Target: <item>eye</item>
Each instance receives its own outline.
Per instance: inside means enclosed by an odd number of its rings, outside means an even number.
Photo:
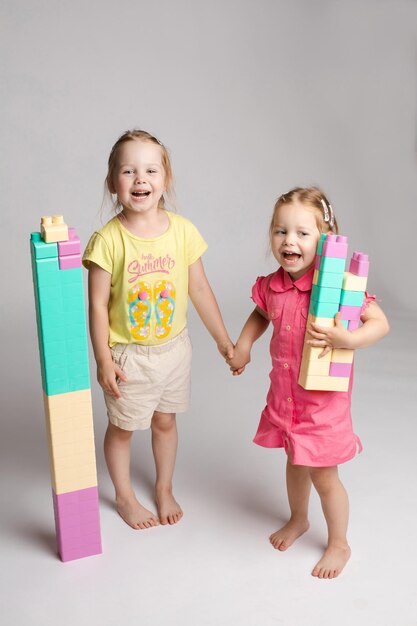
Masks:
[[[152,173],[151,174],[157,173],[157,170],[153,169],[148,169],[148,173]]]
[[[303,237],[308,236],[309,233],[302,231],[300,231],[299,234],[299,236]]]
[[[282,235],[285,234],[285,230],[283,229],[275,229],[274,232],[274,234],[278,235]]]
[[[125,174],[133,174],[133,169],[130,168],[125,170],[122,172]]]

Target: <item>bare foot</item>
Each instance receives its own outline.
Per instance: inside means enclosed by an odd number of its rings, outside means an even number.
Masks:
[[[290,547],[298,537],[305,533],[309,528],[309,522],[306,520],[303,521],[299,520],[290,520],[290,521],[280,529],[274,533],[269,537],[270,541],[274,548],[283,551]]]
[[[131,496],[133,497],[125,499],[118,498],[116,501],[116,508],[119,514],[128,525],[135,529],[145,529],[159,525],[159,521],[155,514],[143,507],[137,500],[135,496]]]
[[[349,546],[335,546],[329,545],[325,551],[320,561],[317,563],[312,572],[313,576],[323,579],[332,579],[336,577],[340,574],[350,557],[351,551]]]
[[[183,515],[182,509],[173,496],[171,490],[161,489],[156,489],[156,501],[159,518],[162,525],[171,524],[171,525],[177,523]]]

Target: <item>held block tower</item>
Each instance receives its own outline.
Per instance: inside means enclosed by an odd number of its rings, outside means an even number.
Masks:
[[[31,252],[42,382],[50,462],[52,489],[58,552],[63,562],[101,553],[101,539],[89,369],[80,241],[73,229],[67,227],[61,216],[42,217],[41,232],[31,233]]]
[[[346,237],[332,234],[322,234],[318,243],[307,327],[312,323],[325,327],[332,327],[335,323],[334,318],[337,312],[340,312],[342,322],[347,329],[352,331],[358,328],[366,287],[369,268],[368,255],[355,251],[350,261],[349,271],[345,271],[348,241]],[[311,390],[348,391],[354,351],[345,349],[334,349],[322,358],[318,358],[323,349],[310,346],[305,342],[310,336],[306,333],[298,382],[303,388]]]

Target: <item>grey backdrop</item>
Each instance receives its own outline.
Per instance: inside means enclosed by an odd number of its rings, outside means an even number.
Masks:
[[[311,562],[295,568],[288,559],[276,585],[286,590],[278,611],[274,600],[265,600],[258,588],[266,570],[277,572],[276,554],[253,549],[253,580],[245,574],[248,566],[239,551],[259,534],[258,521],[277,492],[278,461],[250,444],[268,384],[267,337],[254,352],[258,363],[244,382],[230,379],[193,310],[189,314],[195,349],[193,409],[183,420],[178,475],[189,511],[209,523],[197,544],[216,556],[213,533],[218,536],[224,509],[235,500],[243,505],[229,524],[238,531],[250,501],[254,524],[236,546],[234,571],[214,559],[207,569],[207,551],[186,553],[197,526],[192,516],[183,538],[156,541],[157,534],[132,537],[111,509],[112,492],[103,461],[101,441],[105,426],[103,403],[91,369],[106,551],[102,558],[63,566],[53,558],[54,543],[28,240],[43,214],[62,213],[86,243],[91,232],[109,217],[99,215],[108,154],[113,142],[125,130],[137,126],[156,134],[171,150],[179,211],[198,226],[210,245],[203,261],[232,336],[236,337],[251,307],[249,292],[255,277],[276,267],[267,253],[267,228],[275,198],[294,185],[320,184],[330,197],[343,233],[349,236],[351,250],[367,251],[371,257],[370,291],[378,294],[394,328],[383,349],[376,346],[363,360],[356,404],[364,412],[371,400],[386,407],[386,436],[365,474],[369,477],[392,441],[390,418],[403,419],[404,452],[410,439],[415,401],[415,317],[417,298],[414,275],[417,189],[416,146],[416,59],[417,3],[411,0],[303,0],[119,1],[1,0],[1,129],[2,411],[2,501],[5,505],[2,562],[8,594],[2,609],[7,624],[46,624],[53,619],[46,602],[61,606],[63,622],[117,623],[116,614],[143,620],[138,623],[225,624],[236,618],[243,624],[284,624],[328,603],[342,608],[341,623],[393,624],[397,609],[389,599],[390,582],[380,580],[362,593],[360,586],[384,569],[384,562],[352,565],[331,599],[309,581],[300,583]],[[125,587],[136,596],[135,579],[145,577],[149,583],[138,609],[126,596],[118,602],[113,574],[119,567]],[[415,624],[417,611],[403,585],[404,625]],[[152,481],[152,465],[146,440],[136,467]],[[136,569],[125,579],[133,544],[139,543]],[[272,506],[262,540],[277,526],[277,512]],[[365,467],[357,464],[353,474],[360,495]],[[38,580],[25,585],[27,560],[38,573]],[[382,524],[380,542],[402,534],[397,527],[392,534]],[[368,444],[375,445],[375,421],[369,427]],[[404,565],[395,555],[389,566],[399,572]],[[415,476],[414,456],[411,448],[407,468]],[[404,484],[409,474],[405,472],[388,482]],[[189,476],[200,476],[190,488],[196,497],[188,497]],[[95,594],[84,579],[100,581]],[[366,551],[369,536],[356,529]],[[230,545],[228,534],[220,552],[227,556]],[[381,517],[386,516],[386,499],[380,497]],[[285,518],[285,487],[281,481],[282,505]],[[174,589],[165,573],[174,570]],[[403,517],[410,514],[405,494]],[[376,544],[372,557],[383,559]],[[68,583],[74,590],[74,597],[66,596]],[[46,592],[53,583],[57,585],[53,596]],[[208,585],[215,601],[203,594]],[[208,506],[203,489],[214,498]],[[190,577],[183,586],[178,582],[184,574]],[[240,485],[246,467],[247,486]],[[262,489],[253,477],[262,475]],[[378,494],[379,483],[368,488]],[[357,589],[352,574],[360,575]],[[312,566],[320,553],[310,555]]]

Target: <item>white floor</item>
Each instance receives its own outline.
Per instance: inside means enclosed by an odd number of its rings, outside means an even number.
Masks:
[[[288,553],[278,553],[268,544],[268,535],[282,524],[287,514],[284,476],[285,460],[282,451],[265,450],[251,443],[267,388],[269,364],[265,339],[254,352],[254,362],[243,377],[234,380],[222,366],[209,339],[198,330],[194,341],[193,404],[191,412],[179,417],[180,445],[176,477],[176,494],[186,514],[176,527],[160,527],[147,531],[132,531],[113,510],[111,489],[101,447],[105,424],[103,405],[96,383],[94,387],[95,420],[104,554],[64,564],[56,558],[53,517],[37,358],[35,351],[21,375],[25,380],[12,383],[19,393],[7,394],[1,441],[1,501],[2,505],[0,621],[7,626],[94,625],[133,624],[141,625],[255,626],[300,625],[417,626],[416,580],[417,545],[415,538],[417,507],[416,332],[412,319],[392,318],[392,334],[382,343],[357,355],[354,400],[354,424],[364,446],[363,454],[340,469],[351,498],[350,539],[353,557],[340,578],[325,582],[310,577],[310,570],[320,556],[326,538],[325,527],[316,495],[311,498],[311,530]],[[148,506],[152,506],[153,469],[147,432],[134,438],[134,475],[138,492]],[[13,374],[18,357],[10,350],[9,365]]]

